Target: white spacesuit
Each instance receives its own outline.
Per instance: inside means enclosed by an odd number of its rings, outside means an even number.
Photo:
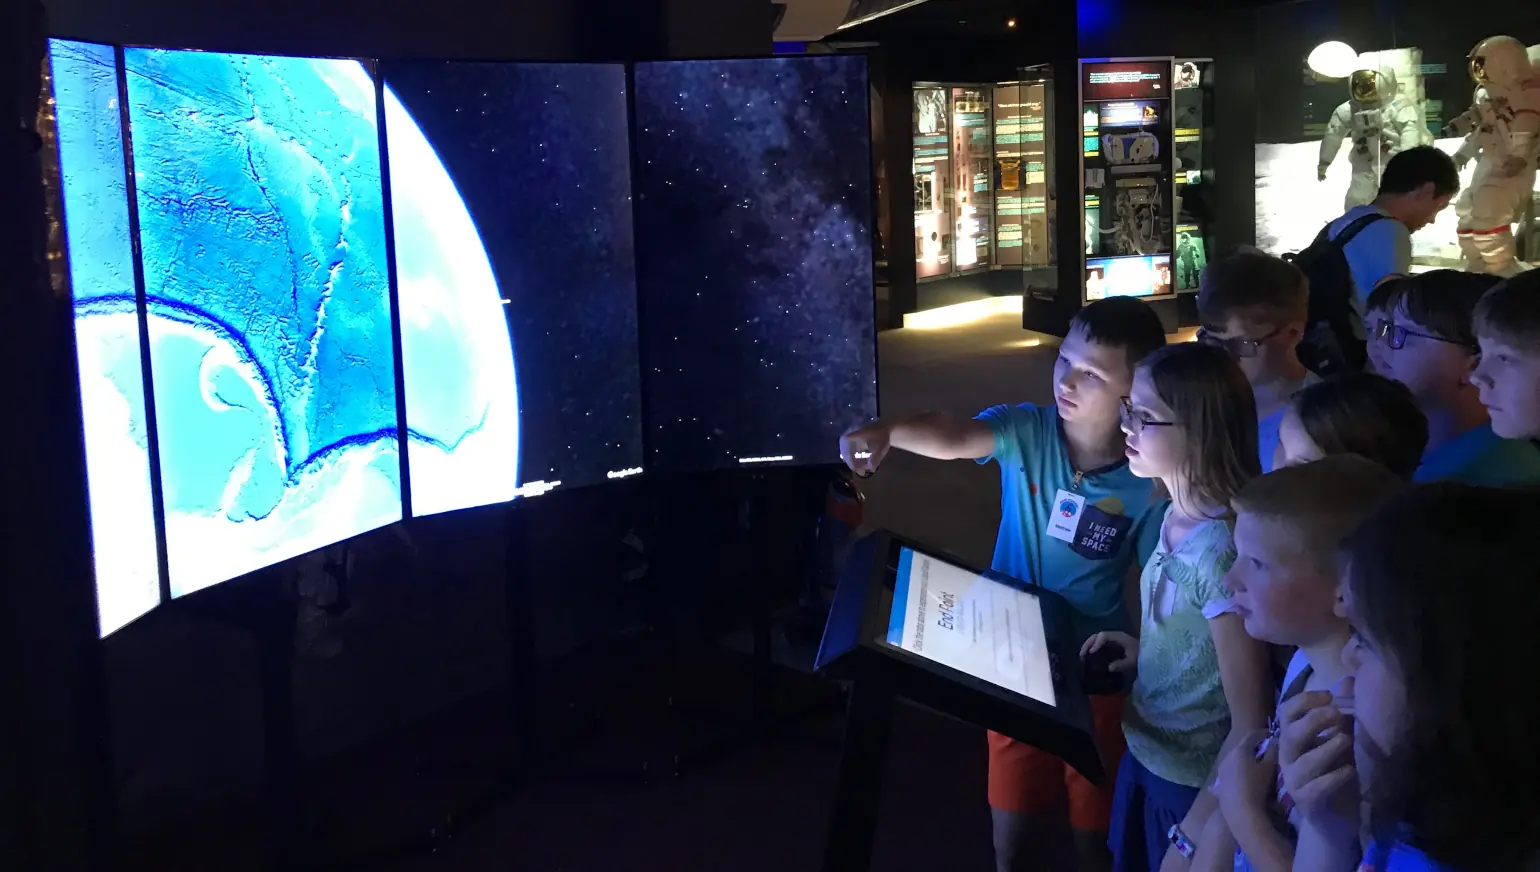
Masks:
[[[1540,146],[1540,82],[1524,45],[1512,37],[1498,36],[1481,41],[1472,52],[1469,59],[1470,74],[1478,86],[1473,107],[1449,123],[1450,132],[1467,138],[1455,157],[1458,166],[1477,160],[1472,181],[1455,203],[1459,242],[1468,270],[1506,276],[1528,269],[1516,259],[1512,224],[1523,216],[1535,183],[1537,150]]]
[[[1346,209],[1368,204],[1377,197],[1380,175],[1384,166],[1395,154],[1424,143],[1425,125],[1417,105],[1398,95],[1394,73],[1390,70],[1363,70],[1355,71],[1349,78],[1350,100],[1340,105],[1333,113],[1321,145],[1317,178],[1324,180],[1330,166],[1337,158],[1344,140],[1349,140],[1351,145],[1349,158],[1352,174],[1345,202]]]

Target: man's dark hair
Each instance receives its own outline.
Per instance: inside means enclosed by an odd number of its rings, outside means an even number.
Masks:
[[[1125,351],[1130,370],[1150,353],[1166,345],[1164,326],[1154,309],[1139,299],[1131,297],[1108,297],[1088,304],[1076,314],[1070,325],[1071,330],[1080,329],[1087,340],[1111,347],[1121,348]]]
[[[1540,847],[1540,790],[1540,754],[1534,753],[1535,713],[1540,704],[1533,668],[1533,638],[1540,621],[1540,554],[1533,531],[1540,525],[1540,492],[1532,488],[1489,488],[1447,482],[1415,485],[1385,504],[1345,539],[1339,553],[1342,582],[1358,629],[1405,687],[1402,728],[1367,788],[1374,835],[1384,845],[1403,839],[1428,854],[1438,867],[1455,871],[1531,869]]]
[[[1475,311],[1475,332],[1517,348],[1540,350],[1540,270],[1531,270],[1509,279],[1489,290],[1480,300]]]
[[[1433,184],[1435,197],[1452,196],[1461,188],[1458,173],[1452,158],[1433,146],[1418,146],[1396,154],[1385,166],[1381,177],[1379,195],[1413,193],[1429,182]]]
[[[1238,317],[1256,322],[1274,325],[1306,320],[1308,316],[1308,280],[1299,267],[1282,259],[1256,249],[1246,249],[1228,255],[1209,264],[1201,274],[1197,306],[1200,323],[1210,330],[1223,331],[1231,318]]]
[[[1399,310],[1440,338],[1473,348],[1478,348],[1474,332],[1474,312],[1483,295],[1502,280],[1495,276],[1442,269],[1383,281],[1369,294],[1365,310],[1393,313]]]

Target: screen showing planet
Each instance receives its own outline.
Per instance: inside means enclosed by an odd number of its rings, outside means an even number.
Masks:
[[[660,470],[709,470],[767,464],[837,463],[839,435],[876,413],[875,331],[871,223],[871,159],[865,58],[855,56],[809,56],[765,59],[642,63],[635,70],[636,201],[643,350],[648,388],[649,460]]]
[[[52,129],[59,163],[58,186],[70,287],[73,300],[100,633],[105,637],[160,604],[158,552],[153,506],[140,339],[115,53],[113,47],[72,41],[50,40],[50,76],[55,111]]]
[[[621,478],[637,473],[642,465],[641,397],[625,77],[620,65],[384,62],[387,148],[399,302],[412,512],[419,515],[478,506]]]
[[[130,139],[137,200],[171,593],[177,597],[395,521],[402,516],[395,379],[375,87],[359,61],[129,49],[125,53]]]

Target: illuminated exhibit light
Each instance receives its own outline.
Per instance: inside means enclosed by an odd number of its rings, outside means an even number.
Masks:
[[[1023,298],[1020,294],[987,298],[918,312],[904,314],[904,328],[927,329],[940,329],[964,325],[999,315],[1022,314]]]
[[[756,464],[789,462],[795,460],[793,455],[779,455],[777,456],[754,457],[742,458],[738,459],[740,464]]]
[[[1360,67],[1358,53],[1349,45],[1340,41],[1330,41],[1318,45],[1307,58],[1307,66],[1320,76],[1328,78],[1346,78]]]

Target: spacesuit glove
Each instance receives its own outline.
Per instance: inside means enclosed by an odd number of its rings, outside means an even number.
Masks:
[[[1457,172],[1463,171],[1472,160],[1472,155],[1462,150],[1452,155],[1452,159]]]
[[[1318,164],[1318,181],[1324,181],[1327,177],[1329,166],[1328,164]]]

